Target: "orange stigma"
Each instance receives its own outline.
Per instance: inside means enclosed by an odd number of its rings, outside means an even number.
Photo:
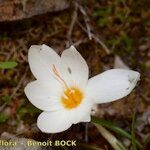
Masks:
[[[54,64],[53,63],[52,69],[57,78],[63,83],[66,88],[68,88],[67,84],[66,83],[59,73]]]
[[[70,88],[68,90],[68,88],[64,91],[64,95],[61,97],[61,101],[64,107],[68,109],[72,109],[77,107],[82,102],[83,98],[83,94],[78,88],[74,87]]]

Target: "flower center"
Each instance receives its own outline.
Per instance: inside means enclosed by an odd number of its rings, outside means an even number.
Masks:
[[[61,101],[63,105],[66,109],[71,109],[75,108],[79,105],[80,105],[81,102],[83,98],[83,93],[80,91],[81,90],[75,87],[72,87],[70,88],[62,77],[55,65],[53,63],[52,68],[52,70],[55,76],[55,78],[56,76],[58,80],[65,88],[63,95],[61,97]]]
[[[61,97],[61,101],[65,108],[69,109],[76,108],[81,102],[83,98],[83,94],[78,88],[74,87],[70,88],[69,88],[65,90],[63,96]]]

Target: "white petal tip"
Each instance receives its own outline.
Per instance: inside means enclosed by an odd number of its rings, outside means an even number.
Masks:
[[[74,45],[71,45],[69,49],[73,51],[77,51],[78,52]]]
[[[53,128],[50,124],[51,121],[49,117],[49,125],[46,125],[47,122],[41,122],[41,120],[40,115],[37,120],[37,127],[42,131],[40,132],[47,133],[59,133],[65,131],[65,130],[56,129],[54,125]]]
[[[29,49],[30,52],[32,50],[35,49],[39,50],[41,47],[41,45],[31,45]]]
[[[131,94],[129,93],[134,89],[137,84],[137,83],[140,79],[140,73],[136,71],[131,70],[127,70],[127,73],[128,77],[127,75],[128,79],[127,77],[128,82],[128,86],[125,91],[124,94],[124,96],[122,97],[129,95],[127,94]]]
[[[42,49],[48,49],[51,48],[47,45],[45,44],[43,44],[41,45]]]
[[[130,94],[130,93],[135,87],[137,83],[140,79],[140,73],[132,70],[122,69],[110,69],[112,70],[105,71],[105,72],[90,79],[90,81],[88,84],[88,88],[87,93],[94,93],[90,96],[88,97],[93,97],[96,104],[97,103],[102,103],[111,102],[122,98]]]
[[[73,45],[71,45],[70,48],[75,49],[75,46]]]
[[[52,112],[44,112],[40,114],[37,120],[37,125],[40,130],[45,133],[57,133],[62,132],[68,129],[72,125],[66,116],[66,112],[65,115],[63,111],[54,111]]]
[[[140,80],[140,73],[135,71],[132,71],[131,69],[131,73],[129,73],[128,79],[131,85],[132,83],[135,84]]]

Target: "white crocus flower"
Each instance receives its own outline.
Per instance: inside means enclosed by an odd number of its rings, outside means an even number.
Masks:
[[[85,61],[78,51],[72,46],[64,51],[60,57],[53,49],[45,45],[37,46],[35,45],[30,47],[28,57],[31,70],[36,79],[36,80],[28,84],[25,88],[25,93],[28,98],[33,105],[40,109],[44,111],[38,116],[37,124],[40,130],[47,133],[55,133],[63,131],[69,128],[73,124],[81,122],[88,122],[91,120],[90,115],[92,107],[94,103],[105,103],[114,101],[123,97],[127,95],[132,91],[140,77],[140,75],[137,71],[118,69],[112,69],[104,72],[92,78],[88,79],[89,75],[89,70],[87,65]]]

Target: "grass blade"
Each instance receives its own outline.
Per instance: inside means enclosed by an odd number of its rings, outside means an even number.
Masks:
[[[16,67],[18,65],[17,62],[13,61],[7,61],[3,62],[0,62],[0,69],[10,69]]]
[[[136,146],[135,135],[135,118],[136,114],[135,111],[132,117],[132,121],[131,130],[131,134],[132,148],[134,150],[136,150]]]
[[[97,128],[100,133],[107,141],[113,148],[115,150],[127,150],[119,140],[105,128],[99,124],[94,123],[94,124]]]
[[[126,131],[120,128],[116,125],[113,123],[109,121],[107,121],[103,119],[96,117],[93,116],[92,118],[92,122],[95,123],[99,124],[113,131],[119,135],[120,135],[127,138],[131,140],[132,138],[131,134],[130,134]],[[138,142],[140,141],[135,140],[136,143],[139,148],[142,149],[142,145]]]

